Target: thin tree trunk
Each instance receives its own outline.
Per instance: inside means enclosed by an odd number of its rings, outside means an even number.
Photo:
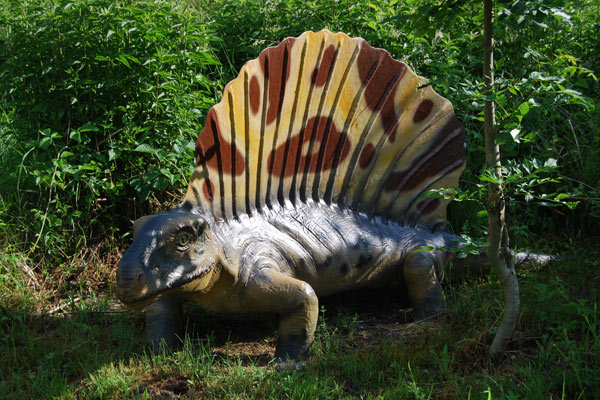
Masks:
[[[491,357],[495,357],[503,353],[514,328],[518,316],[520,303],[518,283],[506,242],[504,257],[501,252],[503,233],[508,243],[505,217],[505,202],[503,194],[500,149],[496,141],[495,118],[495,101],[487,99],[484,106],[484,123],[486,158],[487,168],[492,169],[496,182],[488,182],[488,246],[486,253],[491,264],[494,268],[503,286],[505,303],[503,318],[489,351]],[[484,0],[484,61],[483,65],[484,83],[487,95],[491,96],[494,92],[493,59],[494,41],[493,36],[493,0]]]

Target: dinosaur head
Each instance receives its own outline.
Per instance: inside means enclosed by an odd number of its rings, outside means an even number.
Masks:
[[[181,209],[174,209],[138,219],[134,224],[134,241],[121,259],[117,272],[117,296],[126,306],[137,309],[145,307],[164,294],[175,290],[195,280],[207,278],[214,269],[218,259],[208,224],[201,215]]]

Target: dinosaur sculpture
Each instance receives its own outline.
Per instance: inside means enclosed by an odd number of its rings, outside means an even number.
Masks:
[[[190,300],[211,311],[232,313],[273,312],[282,317],[275,357],[296,359],[307,352],[313,339],[318,313],[318,297],[346,290],[382,286],[394,280],[404,280],[416,319],[426,318],[443,310],[445,303],[440,283],[443,267],[452,255],[442,250],[456,243],[456,237],[444,230],[447,200],[423,196],[430,189],[456,186],[465,164],[464,129],[455,116],[450,102],[438,95],[404,63],[393,59],[386,51],[371,47],[365,40],[325,31],[308,32],[262,51],[258,58],[245,64],[237,77],[225,87],[222,101],[211,109],[196,144],[196,166],[183,202],[175,209],[138,219],[134,225],[134,241],[121,260],[117,273],[119,299],[133,309],[145,308],[149,340],[155,349],[162,340],[172,347],[182,332],[181,301]]]

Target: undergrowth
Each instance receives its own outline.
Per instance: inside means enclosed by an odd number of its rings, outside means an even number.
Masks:
[[[207,314],[195,307],[187,308],[187,334],[182,349],[176,352],[153,355],[146,352],[142,314],[124,310],[116,304],[110,290],[97,297],[90,296],[68,302],[59,310],[38,311],[34,308],[21,308],[6,302],[19,297],[19,292],[29,291],[40,302],[39,291],[24,270],[12,274],[22,286],[14,286],[11,294],[3,293],[0,311],[0,398],[13,398],[297,398],[597,398],[600,394],[598,324],[599,277],[595,265],[596,251],[584,259],[558,263],[545,269],[521,272],[522,314],[504,359],[491,361],[487,354],[502,307],[501,289],[493,276],[467,279],[447,285],[448,313],[431,323],[413,323],[406,306],[393,291],[335,296],[322,302],[315,343],[309,356],[301,366],[281,371],[269,363],[274,351],[276,318],[237,319]],[[14,260],[3,257],[0,263],[4,269]]]

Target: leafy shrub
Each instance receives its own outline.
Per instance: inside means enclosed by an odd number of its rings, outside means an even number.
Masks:
[[[234,0],[146,0],[135,2],[120,0],[29,1],[0,4],[0,157],[4,171],[0,176],[0,214],[4,227],[27,226],[18,236],[23,243],[45,243],[52,252],[67,251],[79,241],[109,233],[115,228],[129,228],[129,220],[156,208],[171,206],[185,186],[192,164],[192,146],[208,108],[218,100],[224,83],[235,77],[240,67],[264,48],[309,29],[317,31],[324,28],[366,38],[372,45],[387,49],[396,58],[407,61],[418,73],[429,78],[436,91],[450,99],[468,131],[468,167],[463,178],[461,197],[476,200],[451,205],[451,223],[455,230],[479,236],[485,233],[486,203],[482,126],[484,93],[481,84],[481,4],[457,0],[451,8],[437,2],[340,0],[328,2],[290,0],[266,1]],[[541,239],[584,236],[593,233],[600,215],[599,120],[596,105],[600,90],[593,68],[599,50],[591,20],[598,8],[589,0],[575,5],[559,0],[526,1],[497,2],[496,42],[496,84],[497,120],[505,159],[510,225],[517,244],[533,245]],[[559,223],[565,233],[549,235]]]
[[[189,178],[198,120],[202,120],[215,99],[214,93],[219,84],[217,67],[219,63],[212,53],[216,38],[194,9],[182,3],[166,1],[139,1],[85,0],[70,1],[47,1],[3,2],[0,9],[0,95],[4,120],[2,125],[4,150],[0,155],[3,170],[0,176],[0,194],[15,224],[30,226],[22,240],[44,244],[46,249],[54,253],[59,247],[65,251],[90,237],[100,237],[116,228],[129,225],[129,220],[147,210],[138,209],[153,194],[157,203],[172,203]]]

